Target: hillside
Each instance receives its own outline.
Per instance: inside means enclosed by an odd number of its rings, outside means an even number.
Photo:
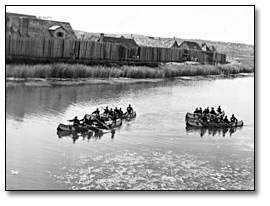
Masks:
[[[237,56],[254,56],[254,45],[238,43],[234,43],[217,41],[206,40],[196,39],[184,39],[176,37],[175,39],[179,45],[184,41],[192,41],[196,42],[200,45],[202,45],[202,43],[206,43],[209,47],[213,45],[216,48],[218,52],[226,54],[228,57]],[[163,41],[164,42],[173,40],[173,38],[152,37],[147,36],[143,35],[131,34],[104,34],[107,36],[118,37],[123,36],[127,38],[132,38],[139,40],[140,42],[151,41],[154,39]],[[76,37],[79,39],[91,40],[91,38],[100,36],[100,33],[98,33],[88,32],[75,30]]]

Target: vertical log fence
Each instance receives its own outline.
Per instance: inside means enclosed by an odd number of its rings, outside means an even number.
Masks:
[[[29,38],[7,35],[6,38],[6,56],[30,58],[34,58],[51,59],[51,60],[58,59],[89,60],[104,60],[114,62],[121,61],[152,62],[183,62],[183,56],[188,54],[190,58],[204,64],[214,64],[218,62],[222,64],[226,63],[226,56],[227,55],[215,52],[204,52],[197,50],[185,50],[174,48],[145,47],[141,46],[136,48],[127,48],[118,44],[107,43],[103,43],[92,41],[74,40],[50,38],[39,37],[33,38]]]

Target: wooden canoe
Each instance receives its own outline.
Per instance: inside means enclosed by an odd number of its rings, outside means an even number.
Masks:
[[[70,125],[70,124],[68,125],[60,123],[57,128],[57,131],[72,131],[81,132],[85,132],[89,131],[86,127],[82,126],[78,126]]]
[[[122,117],[118,116],[116,117],[118,118],[124,119],[128,119],[135,118],[136,117],[136,113],[134,110],[134,112],[130,114],[126,113],[121,116]],[[102,114],[101,117],[104,121],[108,121],[114,117],[111,116]]]
[[[215,127],[219,128],[232,127],[242,127],[244,124],[242,120],[237,122],[238,123],[228,123],[230,124],[223,123],[219,123],[217,124],[213,122],[205,123],[201,122],[203,121],[197,120],[187,120],[186,123],[187,126],[194,127],[198,127],[211,128]]]
[[[186,122],[188,120],[199,120],[202,116],[201,114],[195,113],[187,113],[185,117]],[[210,118],[215,117],[219,117],[223,115],[224,117],[225,113],[224,110],[221,114],[215,115],[209,113],[205,116],[210,119]]]

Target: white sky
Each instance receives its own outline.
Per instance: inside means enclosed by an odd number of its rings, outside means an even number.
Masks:
[[[254,44],[254,7],[250,6],[116,6],[44,6],[7,6],[5,11],[10,12],[41,16],[51,16],[52,20],[70,22],[74,30],[79,30],[93,32],[120,34],[139,34],[157,37],[175,37],[187,39],[200,39],[218,41]]]

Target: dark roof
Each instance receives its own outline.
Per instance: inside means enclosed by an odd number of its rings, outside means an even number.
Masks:
[[[181,47],[185,42],[187,44],[190,49],[198,50],[202,50],[198,43],[197,42],[185,41],[181,43],[179,47]]]
[[[130,39],[121,37],[121,38],[112,37],[104,36],[103,38],[103,42],[113,43],[115,44],[119,44],[128,48],[131,48],[138,47],[138,46],[134,40],[135,39]],[[100,39],[99,40],[100,42]]]

